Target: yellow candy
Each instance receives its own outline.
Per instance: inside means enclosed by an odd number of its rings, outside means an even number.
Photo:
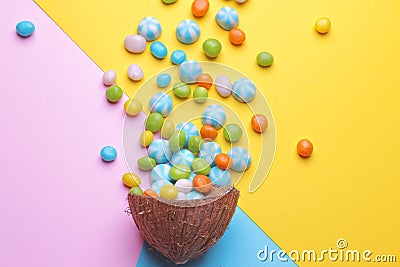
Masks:
[[[127,114],[131,116],[135,116],[139,114],[142,110],[142,105],[140,101],[136,99],[129,99],[124,103],[124,107],[126,114]]]
[[[141,183],[141,181],[140,177],[136,174],[128,172],[129,173],[125,173],[122,177],[122,180],[125,186],[129,187],[130,188],[135,187],[139,187]]]
[[[161,135],[163,139],[169,139],[171,137],[175,130],[175,126],[174,123],[168,120],[167,119],[164,123],[164,124],[161,131]]]
[[[316,31],[322,34],[326,34],[330,29],[331,27],[331,23],[329,19],[325,17],[322,17],[317,19],[314,26],[315,26]]]
[[[150,131],[147,130],[143,132],[142,133],[140,137],[140,145],[143,147],[148,147],[152,142],[154,138],[154,134]]]

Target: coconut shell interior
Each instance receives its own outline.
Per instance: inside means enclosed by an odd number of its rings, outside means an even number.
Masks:
[[[239,191],[232,186],[223,186],[213,185],[213,188],[206,198],[195,200],[162,200],[149,197],[144,197],[132,194],[128,194],[128,200],[132,216],[140,232],[146,241],[153,247],[176,264],[183,264],[192,259],[198,258],[214,245],[224,233],[235,211],[239,196]]]

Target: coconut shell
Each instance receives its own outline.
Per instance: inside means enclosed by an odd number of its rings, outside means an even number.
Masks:
[[[214,185],[211,192],[206,198],[195,200],[163,200],[150,197],[144,197],[132,194],[128,194],[128,198],[131,214],[143,238],[153,247],[176,264],[183,264],[192,259],[198,258],[214,245],[223,235],[235,211],[239,196],[239,191],[232,186],[222,186]]]

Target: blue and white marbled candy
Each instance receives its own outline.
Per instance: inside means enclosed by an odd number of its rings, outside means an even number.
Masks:
[[[192,152],[186,149],[183,149],[173,154],[171,159],[170,162],[173,166],[179,164],[183,164],[189,166],[191,169],[193,158],[194,160],[194,156]]]
[[[160,139],[158,140],[154,140],[150,145],[148,148],[148,155],[152,158],[159,164],[167,163],[172,156],[172,152],[170,149],[168,140]]]
[[[215,142],[205,142],[207,143],[203,143],[198,154],[198,157],[204,159],[212,165],[210,166],[214,166],[215,164],[214,162],[216,155],[220,154],[222,151],[220,145]]]
[[[201,65],[195,60],[186,60],[180,64],[179,69],[179,77],[181,81],[189,84],[192,84],[197,82],[197,78],[201,73],[202,75],[203,71]]]
[[[162,30],[160,22],[155,18],[150,16],[143,18],[139,23],[137,30],[138,34],[142,36],[148,41],[152,41],[158,39],[161,34]]]
[[[169,174],[171,168],[172,167],[167,164],[159,164],[152,169],[150,173],[150,183],[152,184],[156,181],[161,180],[165,180],[171,182],[173,181]]]
[[[191,136],[199,136],[199,132],[197,128],[193,123],[189,122],[183,122],[185,123],[180,123],[176,126],[176,130],[181,130],[185,133],[186,137],[186,141],[185,142],[184,147],[187,147],[188,146],[188,142]]]
[[[226,119],[226,113],[224,109],[220,105],[214,104],[213,105],[209,105],[204,111],[202,115],[202,121],[203,125],[211,125],[215,127],[216,129],[220,129],[225,123]]]
[[[251,164],[251,158],[249,153],[245,148],[239,147],[235,147],[230,150],[229,150],[227,154],[231,158],[232,164],[231,169],[238,172],[242,172],[249,168]]]
[[[190,178],[186,178],[189,180],[193,182],[194,177],[197,175],[196,173],[192,171],[189,177]]]
[[[186,199],[189,200],[200,199],[204,198],[204,195],[196,191],[192,191],[187,194],[186,195]]]
[[[224,29],[229,31],[230,30],[238,26],[239,22],[238,12],[234,9],[230,7],[226,6],[223,6],[217,13],[215,18],[218,25]]]
[[[247,103],[251,101],[255,98],[256,94],[256,87],[252,81],[247,78],[240,78],[233,83],[232,88],[232,95],[237,101]]]
[[[181,21],[178,25],[176,29],[176,36],[179,41],[184,44],[191,44],[195,42],[199,39],[200,33],[200,27],[195,21],[188,19],[185,20]]]
[[[158,195],[160,195],[160,191],[161,187],[163,187],[165,185],[172,185],[172,183],[166,180],[159,180],[155,181],[151,186],[151,190],[152,189],[157,192]]]
[[[149,101],[149,108],[151,113],[157,112],[161,114],[163,117],[167,117],[172,110],[173,106],[173,102],[171,97],[167,94],[163,92],[159,92],[155,94],[154,94]]]
[[[232,181],[231,176],[229,170],[223,170],[216,166],[212,167],[208,175],[212,183],[215,184],[222,186],[231,185]]]

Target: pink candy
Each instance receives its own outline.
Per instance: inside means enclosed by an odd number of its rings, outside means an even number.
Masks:
[[[146,48],[147,43],[146,42],[145,38],[140,35],[133,34],[128,36],[127,36],[124,41],[124,43],[126,50],[132,53],[143,53]]]
[[[144,73],[142,69],[139,65],[135,64],[131,64],[128,69],[128,76],[131,80],[135,81],[139,81],[143,79],[144,75]]]
[[[106,71],[103,75],[103,82],[105,85],[110,86],[114,84],[116,79],[117,74],[116,73],[114,70],[110,70]]]

